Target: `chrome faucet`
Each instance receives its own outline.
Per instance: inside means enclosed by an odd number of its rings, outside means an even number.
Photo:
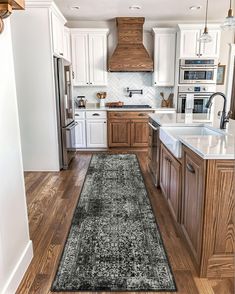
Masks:
[[[220,128],[221,129],[225,129],[226,127],[226,123],[230,122],[229,121],[229,119],[231,112],[230,110],[227,114],[226,111],[227,101],[226,97],[223,93],[219,92],[215,92],[217,93],[212,94],[209,99],[206,105],[206,108],[210,108],[212,104],[212,101],[215,96],[221,96],[224,100],[223,108],[222,112],[219,112],[220,115],[221,113]]]

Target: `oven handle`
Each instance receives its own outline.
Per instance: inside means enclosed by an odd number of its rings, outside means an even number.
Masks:
[[[211,95],[210,96],[204,95],[200,96],[198,95],[194,95],[194,99],[209,99]],[[179,95],[179,99],[186,99],[186,95],[182,96],[184,95]]]
[[[154,130],[156,131],[160,129],[155,127],[149,122],[148,121],[149,126]]]
[[[184,69],[191,70],[200,69],[209,70],[213,70],[217,68],[217,66],[203,67],[199,66],[201,67],[197,66],[199,67],[195,66],[196,67],[188,66],[189,67],[185,66],[180,66],[181,69],[186,70]]]

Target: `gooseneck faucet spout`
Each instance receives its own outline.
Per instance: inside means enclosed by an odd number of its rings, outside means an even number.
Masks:
[[[212,94],[209,99],[206,105],[207,108],[210,108],[212,105],[212,101],[215,96],[221,96],[224,100],[223,109],[221,113],[220,129],[225,129],[226,127],[226,123],[230,122],[229,121],[230,112],[229,111],[227,115],[226,112],[227,101],[226,97],[223,93],[219,92],[215,92],[217,93]]]

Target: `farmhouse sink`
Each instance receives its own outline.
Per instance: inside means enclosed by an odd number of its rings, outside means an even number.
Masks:
[[[176,158],[181,158],[182,156],[182,144],[180,141],[180,137],[183,136],[191,136],[189,137],[196,136],[224,136],[223,132],[220,131],[216,129],[211,129],[205,126],[201,126],[195,127],[186,126],[184,127],[164,127],[160,128],[160,139],[169,150],[173,153]]]

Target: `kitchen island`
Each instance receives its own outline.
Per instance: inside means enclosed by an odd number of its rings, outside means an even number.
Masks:
[[[234,273],[234,245],[235,235],[234,218],[235,209],[234,194],[235,192],[234,187],[235,183],[234,128],[230,126],[227,130],[223,131],[217,129],[213,127],[213,122],[208,121],[206,115],[193,115],[190,121],[186,118],[184,114],[150,114],[150,123],[154,122],[158,124],[160,137],[159,138],[159,161],[159,185],[180,234],[186,243],[199,277],[206,277],[216,278],[227,277],[233,277]],[[174,154],[174,149],[170,149],[174,141],[180,142],[182,151],[178,153]],[[190,128],[196,133],[200,133],[202,135],[192,135],[187,133]],[[164,132],[170,136],[161,136],[161,131]],[[183,134],[183,127],[187,135]],[[170,128],[171,132],[167,129]]]

